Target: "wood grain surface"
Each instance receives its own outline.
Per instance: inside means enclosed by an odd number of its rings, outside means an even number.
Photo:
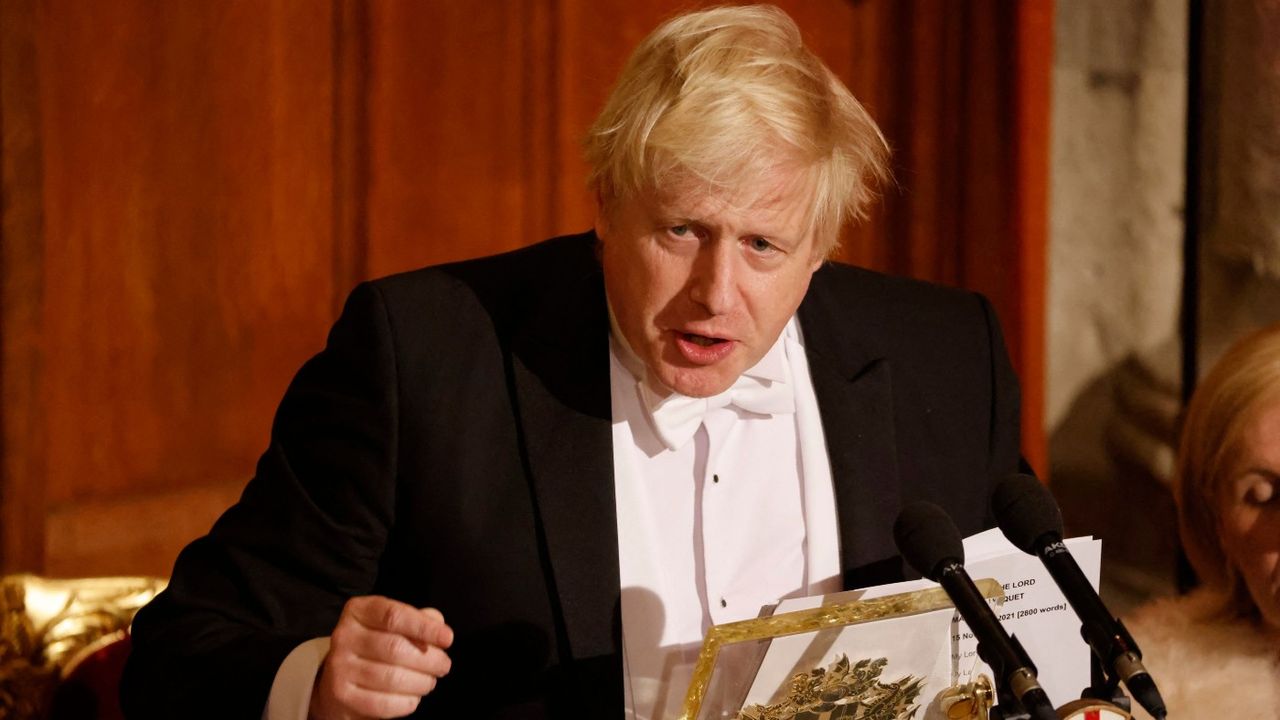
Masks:
[[[130,573],[166,575],[180,547],[208,527],[253,472],[279,398],[300,363],[319,348],[343,298],[356,281],[428,264],[498,252],[591,226],[595,209],[586,189],[580,142],[632,47],[662,19],[692,4],[684,0],[494,0],[466,3],[449,0],[225,0],[74,2],[70,0],[7,0],[1,5],[0,124],[3,128],[3,233],[0,237],[0,372],[5,400],[0,410],[0,569],[71,575]],[[1045,467],[1041,423],[1047,113],[1052,7],[1050,0],[789,0],[778,3],[796,18],[808,41],[866,104],[894,146],[896,180],[867,224],[848,233],[841,258],[871,267],[981,290],[994,300],[1025,387],[1024,443],[1037,467]]]

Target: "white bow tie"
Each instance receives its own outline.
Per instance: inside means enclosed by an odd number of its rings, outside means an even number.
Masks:
[[[743,375],[725,392],[706,398],[695,398],[673,392],[665,396],[660,396],[653,392],[645,382],[638,382],[640,395],[658,436],[667,448],[674,451],[684,446],[694,435],[709,411],[731,405],[746,411],[763,415],[795,413],[794,389],[786,382],[765,380]]]

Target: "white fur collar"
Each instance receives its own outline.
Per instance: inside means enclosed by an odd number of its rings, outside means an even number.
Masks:
[[[1280,644],[1276,634],[1264,632],[1253,622],[1215,617],[1213,610],[1221,605],[1221,596],[1201,589],[1183,597],[1163,599],[1144,606],[1124,622],[1143,652],[1143,662],[1156,682],[1166,703],[1170,718],[1200,719],[1227,718],[1280,718]],[[1134,717],[1146,720],[1149,716],[1136,707]]]

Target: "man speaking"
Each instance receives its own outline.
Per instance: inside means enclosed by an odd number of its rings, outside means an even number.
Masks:
[[[420,718],[675,717],[701,637],[712,624],[747,618],[784,596],[824,592],[900,579],[891,524],[906,501],[928,500],[944,506],[965,534],[987,527],[989,487],[1018,465],[1018,392],[993,312],[980,296],[824,262],[844,226],[861,215],[887,169],[885,140],[856,99],[802,43],[793,21],[774,7],[738,7],[685,14],[659,27],[634,53],[586,142],[599,214],[594,233],[556,238],[510,254],[416,271],[363,284],[352,293],[323,350],[300,369],[279,407],[268,447],[240,501],[179,556],[168,590],[138,614],[123,691],[129,717]]]

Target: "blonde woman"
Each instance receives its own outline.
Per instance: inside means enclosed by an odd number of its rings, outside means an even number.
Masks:
[[[1202,585],[1187,596],[1157,602],[1138,611],[1127,623],[1144,651],[1144,662],[1160,684],[1171,717],[1280,718],[1280,340],[1279,323],[1257,332],[1236,343],[1206,376],[1190,402],[1181,436],[1175,486],[1182,542]]]

